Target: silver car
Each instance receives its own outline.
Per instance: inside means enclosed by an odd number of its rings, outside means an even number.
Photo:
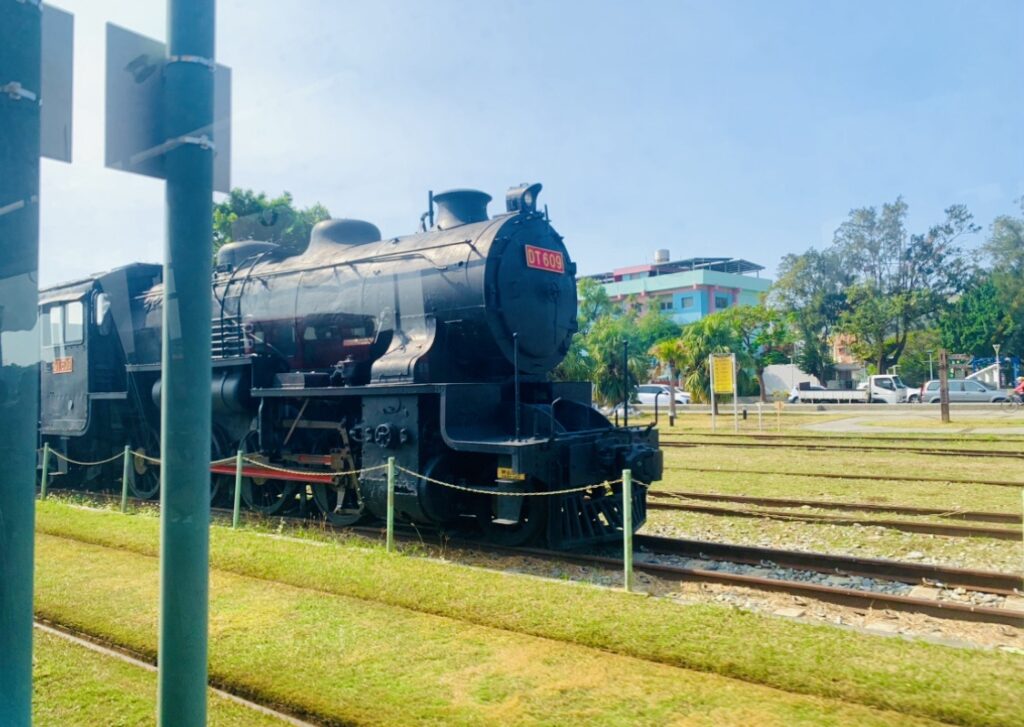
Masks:
[[[1002,402],[1007,400],[1006,392],[988,388],[978,381],[967,379],[949,379],[949,401],[955,402],[992,403]],[[931,380],[926,382],[922,388],[920,401],[930,403],[940,403],[940,380]]]
[[[654,384],[640,385],[637,390],[636,399],[641,405],[654,406],[656,397],[660,406],[668,407],[670,397],[672,392],[672,388],[666,385]],[[690,403],[691,397],[689,393],[676,390],[675,395],[676,405],[686,405]]]

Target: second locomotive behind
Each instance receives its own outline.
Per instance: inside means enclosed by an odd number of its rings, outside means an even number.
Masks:
[[[316,225],[307,250],[296,255],[268,242],[232,242],[219,250],[213,284],[213,460],[243,448],[258,465],[248,465],[242,493],[248,506],[272,515],[313,501],[332,522],[343,524],[386,513],[386,460],[397,459],[396,512],[400,520],[436,526],[456,526],[472,520],[493,540],[512,544],[540,539],[557,548],[614,539],[621,530],[621,490],[614,482],[627,467],[645,484],[662,477],[656,430],[614,427],[592,407],[590,383],[549,382],[546,375],[564,358],[576,328],[575,268],[560,237],[535,205],[540,184],[509,189],[504,215],[487,216],[488,194],[460,189],[435,196],[436,223],[411,236],[383,239],[374,224],[356,220],[329,220]],[[154,454],[159,446],[160,351],[163,293],[160,266],[137,264],[41,293],[41,311],[49,337],[44,343],[42,436],[54,447],[79,460],[117,452],[125,443]],[[157,471],[145,459],[135,458],[134,488],[141,497],[157,493]],[[633,494],[637,528],[645,521],[645,492],[641,486]],[[221,464],[213,468],[215,489],[234,467]],[[525,494],[584,487],[585,491],[539,497]],[[325,471],[367,470],[360,475],[320,476]]]

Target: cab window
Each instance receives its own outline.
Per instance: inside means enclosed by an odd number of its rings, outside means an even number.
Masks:
[[[81,343],[84,335],[84,309],[81,301],[73,301],[65,305],[65,324],[64,341],[68,344]]]
[[[41,317],[42,345],[46,347],[56,347],[81,343],[84,339],[85,315],[84,304],[80,301],[74,301],[64,304],[56,304],[44,310]]]

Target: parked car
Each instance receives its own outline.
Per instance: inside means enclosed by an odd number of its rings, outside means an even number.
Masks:
[[[672,394],[672,387],[667,385],[653,384],[647,384],[638,386],[636,399],[639,404],[647,406],[654,406],[656,397],[659,406],[668,406],[670,402],[670,397]],[[675,400],[677,405],[686,405],[691,403],[691,395],[687,392],[682,392],[677,389],[675,392]]]
[[[1007,401],[1007,396],[1004,391],[988,388],[978,381],[967,379],[949,379],[949,401],[954,402],[995,403]],[[930,380],[923,385],[920,394],[920,401],[930,403],[940,403],[940,380]]]

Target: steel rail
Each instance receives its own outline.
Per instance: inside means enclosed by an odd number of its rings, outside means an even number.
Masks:
[[[1024,481],[1000,480],[964,480],[939,477],[888,474],[884,475],[877,475],[842,473],[819,473],[807,472],[746,470],[724,469],[705,467],[689,467],[666,465],[665,470],[694,472],[796,477],[849,480],[888,481],[939,483],[973,485],[985,485],[1024,488]]]
[[[869,451],[915,453],[924,455],[991,458],[1024,459],[1024,451],[986,450],[942,449],[912,447],[887,447],[874,445],[854,446],[840,446],[823,444],[795,443],[727,442],[675,442],[661,441],[659,446],[671,448],[716,447],[727,447],[792,449],[838,451],[852,451],[856,452]]]
[[[647,507],[651,510],[663,510],[682,511],[732,517],[779,520],[847,526],[875,526],[900,531],[958,537],[981,537],[1006,540],[1021,541],[1023,533],[1018,529],[948,524],[944,523],[918,522],[900,520],[872,519],[868,517],[854,517],[790,512],[782,513],[759,510],[719,507],[708,505],[673,502],[648,502]]]
[[[919,442],[925,444],[933,442],[943,442],[969,444],[979,444],[998,443],[1007,441],[1024,444],[1024,430],[1020,434],[1000,435],[990,435],[984,434],[972,435],[978,437],[992,437],[988,439],[975,439],[945,436],[935,437],[925,434],[918,436],[886,436],[874,433],[862,435],[856,432],[845,434],[836,433],[810,434],[787,434],[748,432],[734,433],[712,432],[681,432],[661,431],[661,437],[699,437],[712,438],[780,440],[843,441],[855,442],[859,440],[889,442]],[[1014,437],[1021,437],[1021,439],[1011,439]]]
[[[972,521],[1017,524],[1022,522],[1021,515],[1012,513],[977,511],[953,511],[941,508],[894,505],[886,505],[874,503],[810,500],[801,499],[756,497],[727,494],[717,494],[687,491],[648,490],[648,497],[667,499],[678,499],[701,500],[720,502],[735,502],[770,507],[788,508],[793,507],[809,507],[819,509],[845,510],[931,516]]]

